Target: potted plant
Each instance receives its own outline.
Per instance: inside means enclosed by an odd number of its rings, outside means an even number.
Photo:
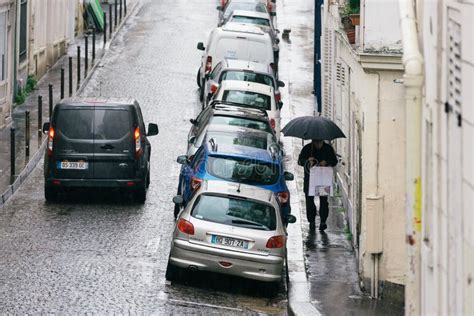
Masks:
[[[344,8],[340,15],[341,15],[341,22],[347,35],[350,44],[355,44],[355,26],[360,24],[359,23],[360,0],[350,0]]]

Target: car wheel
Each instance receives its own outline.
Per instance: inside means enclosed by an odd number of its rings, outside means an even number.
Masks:
[[[202,101],[202,106],[204,109],[204,84],[205,84],[203,80],[202,82],[199,94],[199,99],[201,103]]]
[[[202,88],[201,83],[201,78],[200,69],[199,67],[197,74],[197,79],[196,77],[198,87],[201,88]]]
[[[177,217],[181,209],[180,205],[176,204],[175,203],[174,210],[174,219],[177,219]]]
[[[166,280],[173,282],[179,280],[181,273],[181,269],[178,267],[173,265],[168,261],[167,267],[165,275]]]
[[[146,187],[147,189],[150,185],[150,181],[151,183],[150,178],[150,171],[148,171],[146,181]]]
[[[278,294],[280,287],[280,282],[265,282],[263,285],[263,292],[264,296],[268,298],[272,298],[274,297]]]
[[[44,188],[44,192],[46,201],[50,202],[54,202],[57,198],[58,194],[58,190],[56,188],[45,186]]]

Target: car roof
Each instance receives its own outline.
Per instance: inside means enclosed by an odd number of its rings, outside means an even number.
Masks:
[[[263,12],[259,12],[247,10],[234,10],[231,14],[231,16],[240,16],[251,17],[260,18],[268,20],[270,20],[270,17],[268,13]]]
[[[247,71],[251,71],[263,73],[267,74],[273,77],[274,77],[273,71],[269,65],[262,63],[254,62],[245,60],[233,59],[225,59],[225,69],[231,69]]]
[[[272,191],[254,186],[225,181],[209,180],[205,180],[201,186],[200,193],[214,193],[221,194],[230,195],[243,198],[248,198],[268,203],[269,202],[274,205],[277,203]]]
[[[266,94],[273,96],[273,87],[263,84],[252,82],[245,81],[229,80],[225,80],[221,82],[219,89],[226,90],[236,90],[251,91]]]
[[[130,99],[120,98],[107,98],[101,97],[97,98],[87,97],[89,98],[83,97],[76,97],[72,98],[68,98],[60,101],[55,107],[62,107],[75,106],[73,107],[82,106],[103,106],[101,105],[108,106],[131,106],[138,107],[138,102],[134,99],[128,98]]]
[[[266,163],[280,163],[281,161],[275,158],[277,157],[272,155],[269,150],[252,147],[240,145],[232,145],[222,144],[217,146],[217,150],[213,149],[208,143],[206,145],[210,156],[216,157],[221,156],[225,157],[244,158],[249,158],[260,161]]]
[[[228,22],[223,26],[216,29],[221,29],[222,31],[229,32],[237,32],[264,36],[268,34],[263,31],[262,30],[262,29],[257,26],[249,24],[233,22]]]
[[[252,108],[241,107],[237,106],[232,106],[216,103],[214,106],[214,111],[213,116],[228,116],[248,118],[253,120],[268,121],[268,115],[266,111]]]

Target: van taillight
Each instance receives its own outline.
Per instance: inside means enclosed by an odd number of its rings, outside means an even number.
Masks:
[[[48,156],[52,156],[53,152],[53,145],[54,141],[55,131],[53,127],[50,127],[49,131],[48,132],[48,142],[47,146],[48,150]]]
[[[275,129],[276,125],[276,123],[275,119],[271,118],[270,120],[270,124],[272,129]]]
[[[210,93],[213,94],[218,90],[218,85],[214,83],[213,83],[210,88]]]
[[[178,222],[177,227],[180,232],[190,235],[194,235],[194,227],[192,223],[184,219],[180,219]]]
[[[140,158],[142,154],[141,139],[141,135],[139,127],[137,127],[134,132],[135,146],[135,154],[136,158]]]
[[[193,193],[199,189],[201,185],[202,181],[202,179],[197,179],[199,178],[192,177],[190,185],[191,185],[191,190]]]
[[[210,56],[208,56],[206,62],[205,73],[210,73],[212,70],[212,57]]]
[[[266,244],[266,248],[283,248],[285,245],[286,241],[286,237],[282,235],[278,236],[274,236],[269,239],[268,240]]]

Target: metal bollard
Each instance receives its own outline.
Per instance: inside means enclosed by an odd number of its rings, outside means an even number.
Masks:
[[[41,144],[42,134],[42,95],[38,96],[38,134],[38,148],[39,148]]]
[[[10,176],[11,174],[10,180],[10,184],[13,184],[15,177],[15,161],[16,163],[15,154],[15,128],[11,126],[10,131]]]
[[[103,39],[104,47],[105,47],[107,40],[107,14],[104,12],[103,14],[104,22]]]
[[[96,53],[96,32],[95,28],[93,28],[92,35],[92,61],[93,65],[95,63]]]
[[[86,77],[88,72],[88,64],[89,46],[89,36],[87,35],[84,36],[85,40],[85,50],[84,55],[85,59],[84,72],[84,77]]]
[[[65,72],[64,68],[61,68],[61,73],[60,90],[60,100],[64,99],[65,81]]]
[[[127,16],[127,1],[126,0],[122,0],[124,1],[124,16]]]
[[[69,91],[69,97],[72,97],[73,91],[73,58],[71,57],[69,57]]]
[[[120,22],[122,19],[122,6],[123,0],[120,0],[120,6],[119,10]]]
[[[80,86],[81,76],[80,70],[81,66],[81,47],[79,46],[77,46],[77,87],[79,87]]]
[[[109,23],[110,33],[110,37],[112,37],[113,29],[113,16],[112,5],[109,5]]]
[[[25,159],[25,164],[28,162],[30,154],[30,113],[29,111],[25,111]]]
[[[117,12],[118,6],[118,0],[115,0],[114,3],[114,12],[115,10],[114,14],[115,12],[114,17],[114,25],[116,29],[117,26],[117,22],[118,10]]]
[[[53,109],[53,85],[51,84],[50,83],[48,87],[49,89],[49,118],[51,122],[51,120]]]

